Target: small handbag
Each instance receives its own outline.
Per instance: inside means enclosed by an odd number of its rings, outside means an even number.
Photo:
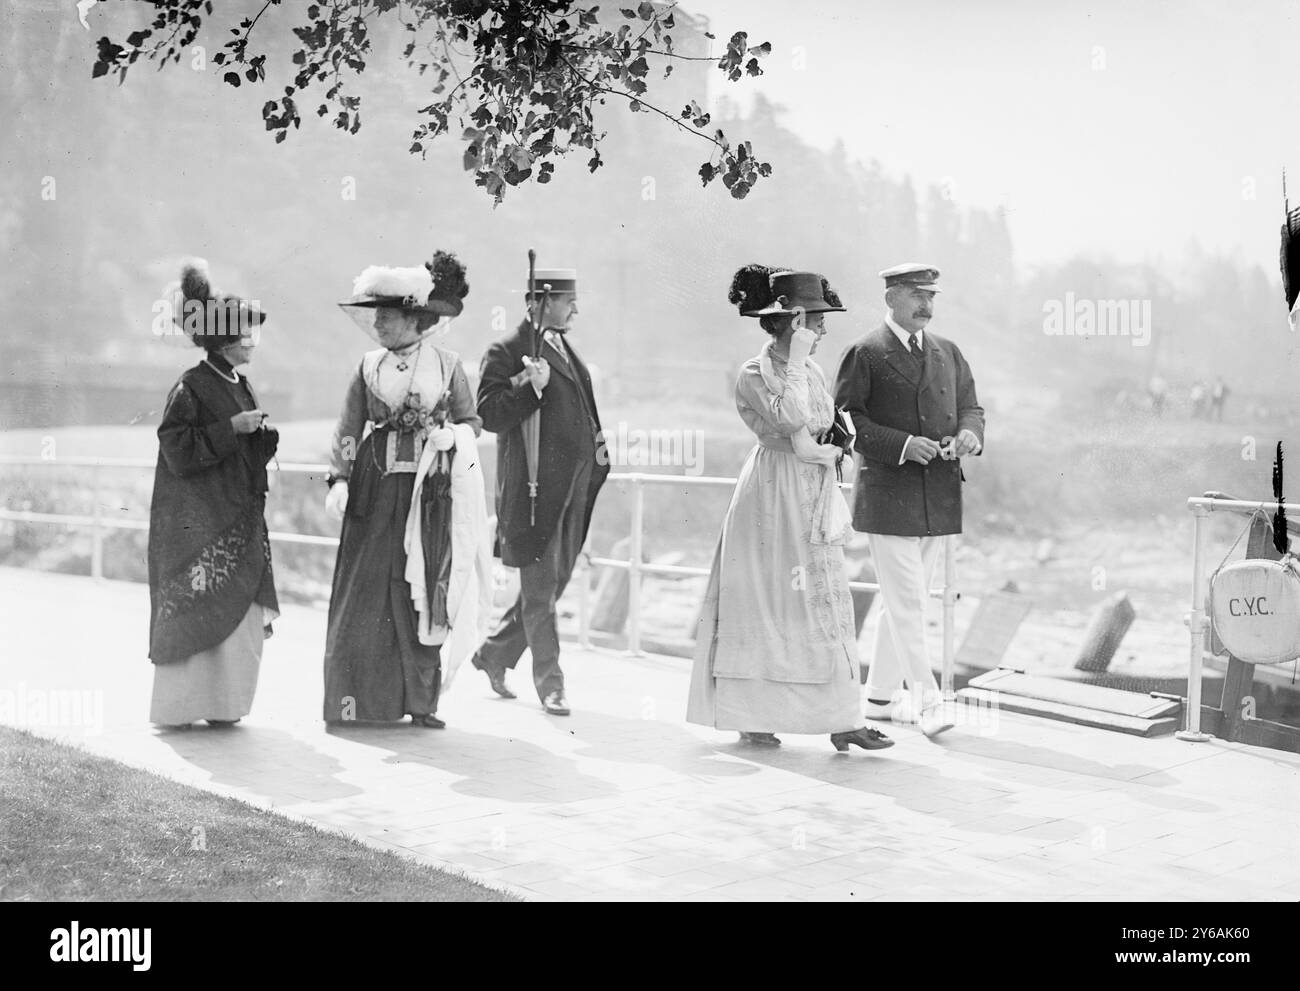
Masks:
[[[852,418],[844,407],[836,407],[830,426],[815,438],[819,444],[832,444],[847,452],[851,450],[856,433]]]
[[[837,479],[843,481],[842,465],[844,456],[851,453],[856,434],[856,430],[851,416],[844,407],[836,407],[829,427],[817,435],[814,439],[820,444],[829,444],[840,448],[841,453],[836,463]]]

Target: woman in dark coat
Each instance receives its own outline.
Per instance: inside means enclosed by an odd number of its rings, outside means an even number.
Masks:
[[[158,432],[159,452],[152,497],[148,550],[148,567],[151,601],[150,656],[155,668],[150,720],[159,725],[182,726],[203,719],[211,725],[231,725],[251,710],[263,645],[278,610],[264,510],[267,481],[266,466],[277,450],[278,432],[267,425],[250,384],[236,368],[250,362],[264,315],[253,303],[212,292],[205,263],[198,259],[183,268],[177,323],[207,355],[182,375],[170,393]]]
[[[476,436],[482,425],[459,357],[435,344],[433,329],[440,319],[460,314],[468,288],[463,267],[452,255],[439,252],[423,268],[369,268],[355,281],[353,298],[341,307],[384,346],[365,354],[347,392],[333,440],[327,507],[343,520],[330,603],[324,669],[324,720],[332,725],[356,721],[396,721],[409,714],[416,727],[441,728],[445,725],[436,715],[441,685],[440,646],[420,641],[419,619],[407,578],[405,542],[417,472],[426,444],[441,452],[455,449],[454,424],[470,424]]]

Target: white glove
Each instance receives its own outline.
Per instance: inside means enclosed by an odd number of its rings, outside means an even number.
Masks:
[[[344,481],[338,481],[331,486],[327,494],[325,506],[328,512],[335,517],[341,519],[346,511],[348,499],[348,483]]]
[[[524,370],[521,374],[532,383],[533,387],[539,393],[546,388],[549,382],[550,371],[549,362],[543,358],[534,359],[526,355],[523,358]]]
[[[455,446],[455,432],[449,427],[444,426],[430,431],[427,438],[426,443],[431,444],[434,450],[440,452],[449,450]]]
[[[795,454],[802,461],[827,465],[834,465],[840,454],[840,449],[834,445],[817,443],[806,427],[801,427],[791,435],[792,446]]]
[[[792,334],[789,346],[788,366],[791,371],[797,369],[799,374],[803,374],[806,361],[817,339],[816,333],[806,327],[801,327]]]
[[[830,466],[835,465],[840,459],[843,453],[841,449],[835,445],[827,444],[817,444],[817,460],[821,463]]]

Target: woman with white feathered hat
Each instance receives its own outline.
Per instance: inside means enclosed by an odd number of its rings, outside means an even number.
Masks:
[[[324,718],[329,724],[398,720],[408,714],[416,727],[443,728],[437,715],[447,637],[465,599],[478,599],[479,582],[490,581],[490,558],[480,567],[479,547],[486,548],[486,516],[475,439],[482,427],[459,356],[435,344],[434,327],[461,312],[468,289],[463,265],[451,254],[440,251],[421,268],[368,267],[354,282],[352,298],[339,306],[383,346],[365,354],[351,382],[333,438],[327,507],[343,520],[330,603],[324,667]],[[450,503],[457,492],[471,492],[477,479],[477,498],[457,498],[454,521]],[[459,551],[452,572],[453,535]]]

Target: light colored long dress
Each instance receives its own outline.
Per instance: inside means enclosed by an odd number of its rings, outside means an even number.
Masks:
[[[271,614],[254,601],[237,628],[220,644],[173,663],[155,665],[150,721],[159,725],[179,725],[202,720],[234,721],[249,715],[257,686],[266,624]]]
[[[814,435],[829,426],[834,408],[820,369],[808,360],[806,390],[788,378],[785,362],[769,345],[740,371],[736,387],[737,411],[758,439],[739,476],[717,545],[698,629],[687,716],[690,722],[744,732],[832,733],[849,731],[862,726],[855,622],[842,545],[851,531],[851,517],[832,466],[801,461],[794,453],[790,435],[806,425]]]

